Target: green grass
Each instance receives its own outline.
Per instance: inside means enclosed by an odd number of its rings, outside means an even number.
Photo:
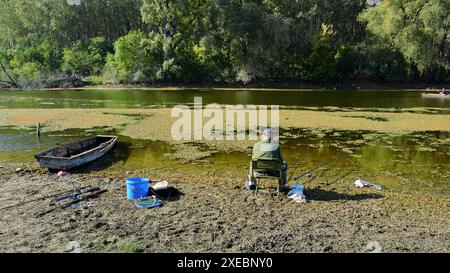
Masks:
[[[143,252],[143,249],[136,244],[130,241],[123,241],[118,243],[118,251],[122,253],[139,253]]]
[[[103,85],[104,83],[104,81],[102,77],[100,76],[90,76],[85,79],[85,81],[86,81],[88,85],[95,86]]]

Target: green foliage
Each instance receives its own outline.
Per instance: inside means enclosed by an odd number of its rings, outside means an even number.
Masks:
[[[41,80],[41,68],[38,63],[28,62],[26,63],[25,63],[20,67],[15,70],[15,73],[18,75],[19,79],[19,83],[23,86],[30,86],[32,87],[39,84],[38,82]]]
[[[110,45],[106,40],[104,37],[95,37],[93,38],[92,38],[88,46],[87,50],[91,58],[92,73],[95,75],[99,75],[103,69],[104,66],[106,62],[106,58],[108,54],[108,53],[112,51],[112,49]]]
[[[61,67],[64,73],[70,74],[74,74],[84,76],[95,75],[99,75],[103,69],[106,61],[106,57],[110,49],[106,40],[102,37],[96,37],[91,39],[88,44],[84,44],[80,41],[78,41],[68,48],[64,48],[63,61]]]
[[[178,68],[176,71],[175,77],[180,80],[184,82],[201,82],[207,78],[208,76],[207,66],[203,58],[203,63],[201,58],[206,56],[199,55],[199,50],[191,43],[186,43],[177,48],[175,52],[176,59],[176,64]],[[197,51],[193,50],[197,49]]]
[[[14,74],[14,70],[11,66],[11,61],[13,58],[12,51],[7,48],[0,46],[0,83],[4,84],[5,83],[11,85],[17,85],[17,75]]]
[[[82,5],[68,5],[66,0],[0,0],[0,80],[4,83],[36,84],[37,80],[61,72],[88,77],[96,82],[144,84],[157,81],[170,82],[240,82],[247,84],[253,81],[308,81],[317,83],[335,81],[378,81],[383,82],[433,79],[437,81],[448,79],[450,52],[448,34],[450,23],[450,2],[445,0],[384,0],[378,5],[370,5],[367,0],[304,0],[300,1],[268,0],[100,0],[82,1]]]
[[[110,58],[107,65],[109,70],[115,65],[118,73],[119,79],[123,81],[131,81],[135,80],[141,82],[145,79],[154,79],[157,72],[161,69],[162,61],[162,45],[159,35],[152,33],[149,36],[140,31],[131,31],[131,32],[117,40],[114,45],[115,52],[113,60]]]
[[[91,74],[92,70],[92,62],[91,57],[85,47],[79,40],[78,42],[74,43],[72,47],[64,49],[62,68],[63,71],[68,74],[75,74],[83,76],[87,76]]]
[[[357,57],[358,57],[355,51],[352,47],[345,46],[341,46],[337,51],[335,57],[336,64],[337,78],[340,80],[347,80],[352,79],[354,75],[354,71],[357,69],[357,65],[356,65],[358,60]]]
[[[144,50],[141,44],[142,41],[145,37],[144,33],[139,31],[132,31],[124,36],[119,38],[114,44],[115,52],[114,58],[117,63],[120,73],[125,77],[129,76],[135,71],[144,67],[142,60],[143,56]]]
[[[35,39],[31,38],[27,38],[22,40],[17,44],[15,48],[11,49],[13,57],[11,64],[14,68],[19,69],[23,65],[30,62],[38,64],[41,68],[47,71],[53,71],[59,68],[61,61],[61,50],[58,45],[48,40],[45,40],[41,42]]]
[[[319,80],[328,81],[334,79],[336,71],[335,62],[335,51],[331,40],[334,33],[332,25],[322,25],[322,33],[312,42],[311,51],[302,64],[302,75],[304,80],[311,81],[321,81]]]
[[[401,53],[392,48],[388,45],[384,45],[380,43],[362,43],[354,47],[357,63],[358,61],[358,69],[356,77],[357,79],[369,81],[370,80],[375,80],[381,82],[391,82],[407,80],[408,73],[407,72],[408,67]]]
[[[406,60],[416,65],[421,72],[434,67],[443,67],[450,70],[450,45],[448,35],[450,27],[450,2],[446,0],[383,0],[381,4],[370,8],[365,11],[360,15],[360,19],[367,24],[368,30],[375,35],[401,52]]]
[[[119,84],[120,82],[121,77],[118,66],[113,54],[108,54],[106,60],[102,75],[102,79],[107,83],[115,84]]]
[[[411,68],[405,61],[401,53],[392,48],[388,45],[371,40],[366,41],[357,45],[349,47],[343,47],[339,48],[335,56],[337,72],[337,79],[345,81],[351,80],[362,81],[395,82],[413,80]]]

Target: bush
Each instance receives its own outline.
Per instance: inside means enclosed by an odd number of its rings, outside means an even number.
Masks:
[[[47,40],[41,41],[36,41],[30,38],[27,38],[18,43],[18,44],[14,50],[11,50],[11,57],[12,59],[10,63],[13,68],[18,69],[22,67],[27,63],[33,63],[39,67],[39,69],[45,72],[48,72],[56,70],[60,67],[62,54],[61,53],[61,48],[55,43],[51,42]],[[28,64],[26,69],[30,69],[30,64]]]
[[[336,68],[336,75],[339,80],[349,80],[354,79],[354,73],[355,69],[358,69],[357,64],[358,57],[356,52],[353,47],[345,46],[341,46],[338,50],[335,56]]]
[[[108,57],[105,67],[104,72],[105,77],[111,77],[116,75],[120,81],[131,82],[137,82],[141,83],[158,79],[167,79],[167,75],[177,75],[178,69],[172,58],[163,63],[163,45],[161,35],[151,32],[148,36],[140,31],[132,31],[126,35],[119,38],[114,44],[115,54]]]
[[[121,77],[118,66],[113,54],[108,54],[107,56],[105,65],[103,69],[102,78],[106,83],[117,84],[121,83],[120,82]]]
[[[88,44],[84,44],[79,41],[75,43],[69,48],[64,49],[62,68],[63,71],[68,74],[77,74],[83,76],[100,75],[103,70],[108,52],[111,50],[106,40],[102,37],[95,37],[90,40]]]
[[[62,69],[65,73],[70,74],[75,74],[83,76],[87,76],[92,74],[93,68],[92,60],[90,55],[86,49],[79,40],[78,42],[74,43],[72,47],[64,49]]]
[[[200,82],[209,76],[208,75],[207,66],[203,63],[201,57],[203,53],[199,48],[190,43],[185,43],[177,49],[175,53],[176,57],[177,70],[173,71],[174,75],[173,75],[177,80],[185,82]]]
[[[39,51],[41,56],[42,56],[42,60],[39,64],[47,71],[54,71],[59,69],[61,65],[62,57],[62,52],[61,47],[57,44],[56,43],[45,40],[39,45],[37,50]]]
[[[96,37],[91,39],[89,44],[88,47],[88,52],[91,58],[92,72],[95,75],[100,75],[106,62],[107,55],[112,51],[111,47],[104,37]]]
[[[39,85],[41,80],[41,67],[39,64],[32,62],[27,62],[20,67],[15,69],[15,73],[18,75],[19,79],[19,83],[21,86],[30,87],[35,87]]]
[[[244,68],[240,68],[237,73],[236,78],[236,80],[242,82],[243,84],[247,84],[251,82],[255,77],[248,69]]]
[[[387,82],[402,81],[407,80],[408,70],[408,66],[400,52],[384,44],[373,42],[375,43],[362,43],[352,48],[354,57],[352,57],[354,64],[354,80]]]
[[[310,81],[329,81],[335,78],[336,69],[335,64],[335,52],[334,47],[332,43],[332,39],[333,31],[329,29],[329,26],[323,25],[323,33],[316,37],[313,41],[311,45],[311,49],[309,55],[305,59],[301,65],[302,69],[301,73],[303,80]]]
[[[131,80],[134,73],[138,70],[144,68],[143,58],[144,56],[145,50],[142,48],[141,43],[145,37],[144,33],[140,31],[132,31],[126,35],[121,37],[114,43],[115,53],[114,57],[114,61],[117,67],[119,73],[120,79],[127,80]]]
[[[142,70],[138,70],[138,71],[134,73],[132,81],[135,83],[143,83],[147,81],[147,77],[146,76],[143,72]]]

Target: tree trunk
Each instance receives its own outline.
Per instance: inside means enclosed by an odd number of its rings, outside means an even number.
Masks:
[[[1,67],[3,71],[6,75],[8,77],[9,81],[3,81],[3,82],[13,85],[15,87],[19,87],[17,83],[7,71],[1,60],[0,61],[0,67]]]

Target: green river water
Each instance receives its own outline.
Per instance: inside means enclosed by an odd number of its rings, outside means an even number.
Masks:
[[[450,136],[450,132],[425,132],[391,136],[370,132],[374,136],[372,141],[363,141],[368,132],[330,131],[320,137],[307,130],[282,131],[281,141],[283,154],[289,165],[300,160],[299,172],[309,169],[334,156],[341,157],[329,167],[335,170],[340,169],[350,172],[357,170],[357,174],[371,173],[370,177],[361,177],[395,191],[416,192],[426,192],[436,194],[449,194],[450,180],[450,146],[447,140]],[[421,97],[420,92],[400,91],[391,92],[387,91],[258,91],[177,90],[165,91],[126,90],[41,91],[27,90],[23,91],[0,91],[0,108],[132,108],[161,107],[184,103],[193,103],[193,96],[202,96],[204,103],[273,105],[309,107],[382,108],[411,108],[416,107],[450,109],[450,100],[426,99]],[[135,140],[119,135],[119,143],[112,153],[86,167],[93,170],[110,168],[119,169],[177,169],[198,172],[241,173],[244,181],[249,160],[250,147],[243,152],[225,153],[218,153],[191,163],[185,163],[169,158],[175,148],[163,142]],[[53,146],[58,143],[65,143],[84,138],[96,133],[115,133],[101,130],[72,130],[61,132],[44,133],[38,140],[33,131],[18,130],[10,128],[0,128],[0,162],[34,162],[33,154]]]

